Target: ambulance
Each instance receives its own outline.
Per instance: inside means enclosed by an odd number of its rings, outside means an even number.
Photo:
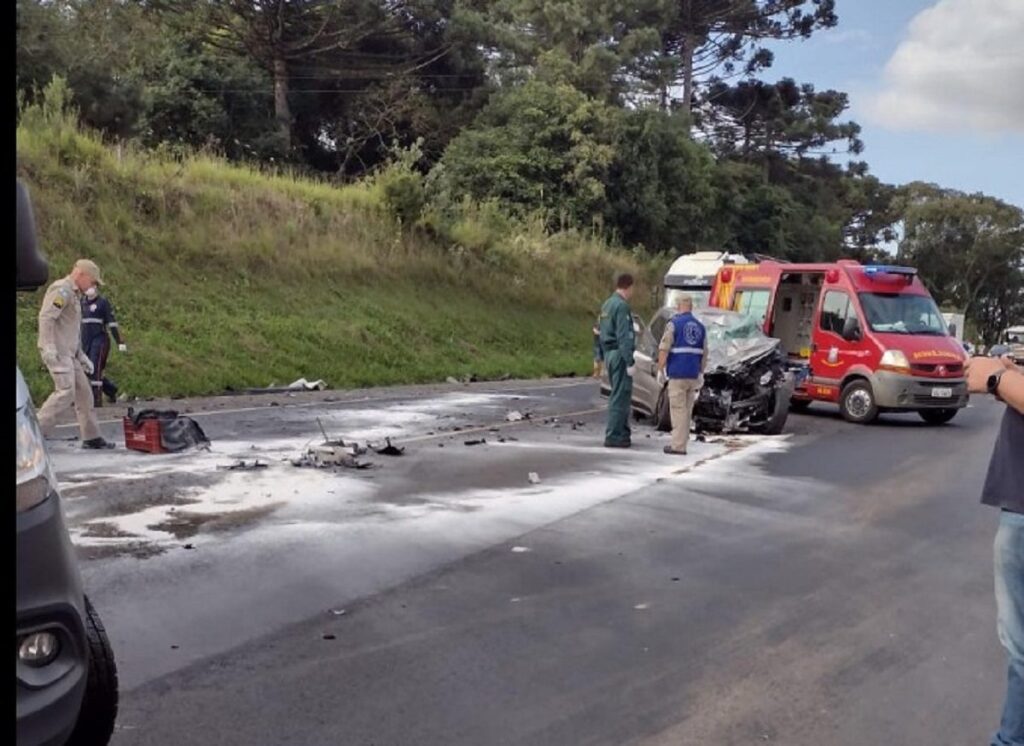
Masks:
[[[756,319],[768,335],[779,338],[797,382],[790,407],[801,411],[817,401],[837,404],[845,420],[866,424],[885,412],[917,412],[926,423],[939,425],[950,421],[969,402],[964,369],[967,358],[963,347],[950,334],[945,320],[914,268],[884,265],[863,265],[851,259],[825,264],[794,264],[764,261],[753,267],[723,267],[718,271],[712,293],[713,304],[741,312]]]

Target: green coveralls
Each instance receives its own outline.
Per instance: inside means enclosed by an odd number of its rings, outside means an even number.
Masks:
[[[608,416],[605,439],[605,444],[624,445],[631,443],[629,420],[631,411],[632,379],[627,373],[627,368],[634,366],[634,352],[635,344],[632,314],[629,305],[618,293],[614,293],[602,306],[600,318],[600,342],[605,354],[605,363],[609,377],[611,389],[608,406]]]

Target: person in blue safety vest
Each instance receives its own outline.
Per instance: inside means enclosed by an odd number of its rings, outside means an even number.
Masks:
[[[692,313],[693,304],[691,296],[681,295],[676,298],[676,315],[667,323],[659,345],[658,378],[663,384],[667,377],[672,429],[671,444],[663,448],[666,454],[686,455],[689,438],[691,414],[696,398],[703,383],[703,375],[707,358],[707,335],[705,327]]]
[[[93,369],[90,379],[95,407],[102,407],[102,395],[106,395],[111,403],[116,402],[117,386],[103,374],[110,348],[110,334],[114,339],[120,352],[127,353],[127,347],[123,340],[110,301],[99,294],[97,289],[94,285],[86,291],[81,300],[82,313],[81,334],[82,349],[91,362]]]

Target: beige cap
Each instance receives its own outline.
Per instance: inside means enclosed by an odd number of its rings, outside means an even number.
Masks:
[[[88,259],[80,259],[75,263],[74,268],[84,271],[94,278],[98,285],[103,285],[99,267],[92,261]]]

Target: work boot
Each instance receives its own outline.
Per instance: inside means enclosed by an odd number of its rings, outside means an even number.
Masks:
[[[114,405],[117,401],[117,393],[118,389],[114,386],[110,391],[105,394],[109,403]]]
[[[624,442],[604,441],[604,447],[608,448],[629,449],[631,446],[631,442]]]
[[[673,449],[671,445],[668,445],[663,448],[663,453],[671,455],[687,455],[687,450],[680,451]]]
[[[100,450],[116,448],[115,444],[109,442],[100,436],[83,442],[81,446],[85,449]]]

